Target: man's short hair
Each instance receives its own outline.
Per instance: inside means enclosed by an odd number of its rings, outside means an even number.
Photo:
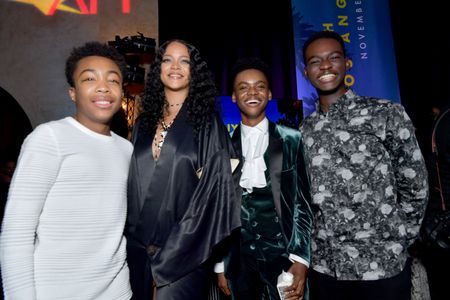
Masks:
[[[121,72],[122,78],[125,79],[127,71],[127,65],[123,57],[114,47],[94,41],[85,43],[83,46],[73,48],[69,56],[66,61],[65,72],[67,83],[73,88],[74,84],[73,76],[78,63],[82,59],[86,57],[93,56],[97,56],[104,57],[110,59],[116,63],[119,68]]]
[[[303,58],[304,63],[306,64],[306,51],[309,46],[315,41],[321,39],[333,39],[337,41],[341,45],[343,52],[345,58],[346,56],[346,51],[343,38],[337,33],[338,32],[325,30],[326,31],[319,31],[314,33],[307,39],[302,48]]]
[[[247,58],[242,58],[238,60],[237,61],[233,66],[231,69],[230,74],[230,88],[231,92],[233,90],[234,82],[238,74],[242,72],[243,71],[251,69],[255,69],[262,72],[265,76],[268,82],[270,88],[270,85],[269,66],[261,59],[257,57],[245,57]]]

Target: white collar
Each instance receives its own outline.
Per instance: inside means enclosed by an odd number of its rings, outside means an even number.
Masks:
[[[252,133],[253,134],[264,134],[268,133],[269,127],[269,122],[267,118],[265,117],[262,121],[255,126],[251,127],[251,126],[244,125],[241,120],[241,132],[242,138],[246,138],[248,134]]]
[[[241,132],[242,149],[244,160],[244,164],[242,168],[242,174],[240,180],[240,186],[244,188],[248,193],[252,193],[254,187],[261,188],[267,185],[265,175],[265,171],[267,168],[264,159],[264,154],[268,146],[269,139],[268,136],[268,131],[269,123],[267,118],[264,118],[260,123],[252,127],[241,124],[242,131]]]

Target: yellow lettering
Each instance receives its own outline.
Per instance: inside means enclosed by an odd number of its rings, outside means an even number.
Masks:
[[[229,134],[231,135],[238,126],[240,124],[233,124],[229,123],[228,125],[227,123],[227,127],[226,125]]]
[[[355,81],[355,80],[354,76],[350,74],[346,74],[344,81],[346,86],[350,87],[354,85]]]
[[[353,67],[353,61],[350,59],[347,60],[348,66],[349,69]]]
[[[336,0],[336,6],[339,8],[345,8],[346,6],[346,0]]]
[[[347,21],[348,20],[348,16],[338,16],[339,21],[338,24],[340,26],[347,26],[349,25]]]
[[[340,36],[343,38],[344,42],[346,42],[350,43],[350,41],[349,37],[350,33],[347,33]]]
[[[325,29],[325,30],[332,31],[334,30],[332,30],[333,24],[331,23],[324,23],[322,24]]]

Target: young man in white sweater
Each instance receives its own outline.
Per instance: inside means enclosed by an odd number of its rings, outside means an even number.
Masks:
[[[113,116],[121,107],[122,85],[126,67],[123,57],[113,47],[95,42],[90,42],[73,50],[66,62],[66,77],[70,86],[69,93],[76,106],[75,116],[43,124],[37,127],[24,141],[16,170],[11,183],[0,239],[0,253],[5,299],[32,300],[68,299],[127,300],[131,298],[128,267],[126,261],[125,240],[123,233],[126,215],[126,189],[129,164],[132,148],[131,143],[110,131],[110,123]]]

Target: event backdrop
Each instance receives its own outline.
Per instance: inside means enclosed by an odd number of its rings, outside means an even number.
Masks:
[[[64,73],[65,61],[72,48],[83,44],[88,41],[95,40],[103,42],[114,41],[117,35],[122,38],[135,35],[139,32],[145,36],[157,39],[158,35],[158,0],[111,0],[107,1],[85,0],[0,0],[0,18],[1,22],[0,31],[0,86],[12,96],[21,106],[30,120],[33,127],[45,122],[74,114],[75,107],[68,94],[68,86],[66,82]]]
[[[396,102],[400,102],[397,72],[392,35],[388,0],[333,0],[292,0],[292,10],[295,47],[298,99],[302,99],[304,116],[308,115],[315,110],[317,95],[313,87],[306,81],[303,71],[304,67],[302,49],[304,43],[311,33],[323,30],[330,30],[338,32],[343,38],[346,44],[347,54],[351,60],[352,66],[346,77],[346,84],[358,94],[383,98]]]

